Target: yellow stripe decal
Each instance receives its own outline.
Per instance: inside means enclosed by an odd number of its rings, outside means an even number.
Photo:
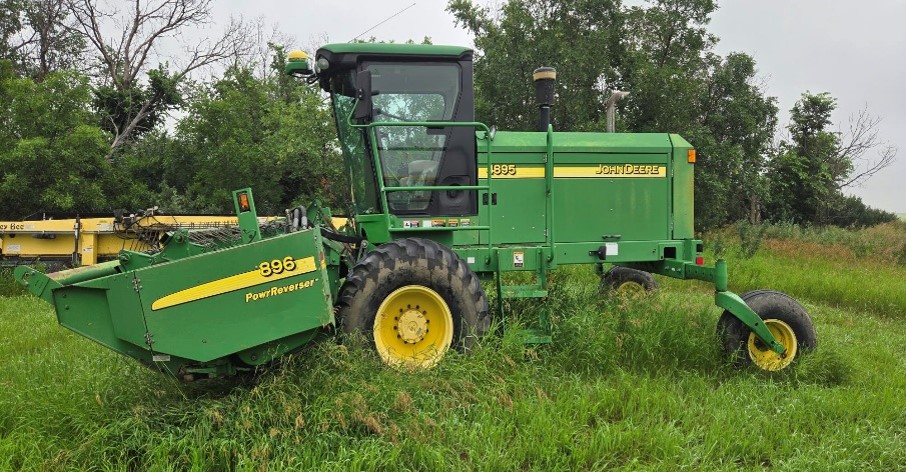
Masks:
[[[651,164],[599,164],[591,166],[570,166],[564,165],[554,167],[554,178],[661,178],[667,176],[666,166]],[[529,166],[506,164],[492,165],[491,176],[495,179],[545,178],[545,167],[535,165]],[[486,167],[482,166],[478,168],[478,175],[480,179],[486,179],[488,174]]]
[[[280,273],[267,276],[263,276],[258,269],[227,277],[202,284],[167,295],[153,302],[151,306],[152,311],[158,310],[198,300],[238,290],[315,271],[316,267],[314,256],[295,260],[296,266],[292,271],[286,270]]]
[[[545,170],[543,166],[496,165],[492,167],[491,175],[495,179],[511,179],[534,178],[543,178],[545,174]],[[479,167],[478,172],[479,178],[484,179],[488,176],[487,167]]]

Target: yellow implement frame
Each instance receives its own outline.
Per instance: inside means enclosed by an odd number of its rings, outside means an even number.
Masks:
[[[147,243],[136,238],[136,232],[129,228],[139,227],[148,229],[176,227],[190,229],[199,229],[237,225],[237,217],[224,215],[156,215],[137,218],[136,223],[130,226],[115,222],[113,217],[16,221],[0,221],[0,252],[4,258],[22,261],[39,260],[70,260],[74,254],[78,255],[79,265],[93,265],[100,261],[115,259],[121,249],[140,251],[151,249]],[[262,223],[274,217],[264,217]]]

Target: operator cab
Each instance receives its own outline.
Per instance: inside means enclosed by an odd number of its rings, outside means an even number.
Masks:
[[[383,213],[378,176],[383,177],[383,187],[474,186],[477,182],[476,137],[474,128],[443,126],[443,122],[474,122],[474,104],[472,74],[472,51],[466,48],[447,46],[400,44],[345,43],[322,46],[316,53],[315,70],[320,87],[330,94],[355,211],[359,214]],[[388,213],[400,216],[464,216],[477,214],[476,191],[446,191],[413,190],[387,192]],[[380,169],[375,168],[374,150],[377,154]],[[413,125],[393,125],[396,123],[413,123]],[[436,125],[414,124],[432,122]]]

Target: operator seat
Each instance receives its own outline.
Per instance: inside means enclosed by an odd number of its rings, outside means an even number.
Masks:
[[[400,178],[400,186],[422,186],[435,185],[436,176],[438,168],[438,162],[431,160],[416,160],[409,163],[408,168],[408,175]],[[422,210],[426,209],[430,201],[431,191],[414,191],[409,193],[409,201],[408,210]]]

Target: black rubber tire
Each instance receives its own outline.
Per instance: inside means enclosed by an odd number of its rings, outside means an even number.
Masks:
[[[617,292],[625,283],[634,283],[643,287],[646,293],[650,293],[655,291],[659,288],[657,282],[652,274],[644,271],[620,266],[615,266],[602,275],[600,288],[603,293]]]
[[[817,348],[817,333],[813,322],[804,307],[791,297],[783,293],[770,290],[756,290],[740,295],[743,300],[763,320],[776,319],[784,322],[791,327],[796,338],[797,350],[796,356],[786,368],[795,364],[800,355]],[[733,357],[739,366],[751,366],[757,368],[750,355],[747,345],[751,330],[741,321],[731,313],[725,310],[718,321],[717,326],[717,333],[724,353]]]
[[[398,288],[409,285],[419,285],[430,288],[439,294],[447,304],[453,317],[453,330],[452,347],[463,352],[474,346],[475,341],[487,333],[491,324],[488,300],[477,275],[452,250],[433,241],[419,238],[405,238],[386,243],[373,250],[351,270],[340,290],[336,306],[339,327],[346,333],[362,333],[374,347],[372,333],[378,308],[386,297]]]

